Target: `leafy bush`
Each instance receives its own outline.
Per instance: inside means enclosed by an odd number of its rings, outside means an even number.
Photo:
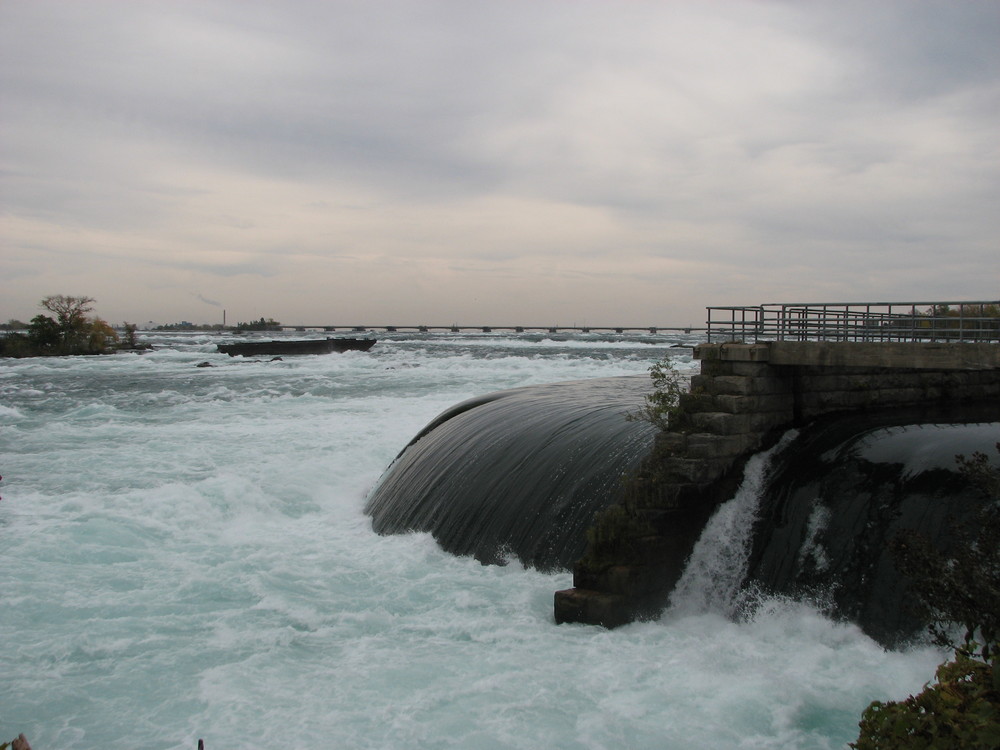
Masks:
[[[873,703],[866,710],[860,723],[861,732],[858,741],[850,745],[857,750],[994,750],[1000,746],[1000,695],[995,662],[988,664],[959,651],[953,660],[941,665],[936,672],[937,683],[928,686],[920,693],[901,702]]]
[[[63,331],[57,322],[50,317],[43,315],[37,315],[31,320],[28,330],[28,339],[33,347],[42,351],[54,351],[59,348],[63,340]]]
[[[651,366],[649,370],[654,390],[645,396],[645,404],[636,411],[628,413],[625,418],[630,421],[645,421],[666,432],[670,427],[672,421],[680,412],[680,397],[686,390],[682,376],[665,357]]]
[[[18,357],[31,356],[32,346],[26,335],[17,332],[13,332],[0,336],[0,357]]]

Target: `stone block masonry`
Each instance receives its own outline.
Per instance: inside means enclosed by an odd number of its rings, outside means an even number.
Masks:
[[[770,446],[784,431],[828,414],[860,410],[1000,401],[1000,344],[790,342],[781,341],[751,344],[727,343],[704,344],[694,349],[702,370],[692,378],[690,390],[680,399],[680,413],[672,419],[670,431],[659,433],[653,450],[636,476],[629,480],[623,503],[628,522],[592,539],[588,551],[574,569],[574,588],[554,593],[556,622],[580,622],[614,627],[639,618],[655,617],[662,610],[703,527],[715,508],[731,496],[741,477],[743,465],[751,455]]]

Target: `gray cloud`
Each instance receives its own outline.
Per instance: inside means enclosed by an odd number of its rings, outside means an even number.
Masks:
[[[26,315],[22,308],[74,278],[94,284],[106,318],[190,317],[170,289],[204,288],[234,307],[255,304],[266,287],[275,318],[310,317],[328,305],[319,280],[328,275],[346,307],[378,318],[383,304],[420,318],[448,297],[483,306],[491,277],[499,299],[536,294],[543,315],[546,279],[568,285],[552,309],[598,304],[619,323],[669,323],[744,290],[746,302],[769,290],[801,298],[886,297],[997,297],[995,197],[1000,187],[1000,159],[995,132],[1000,113],[1000,11],[995,4],[919,2],[850,3],[468,2],[167,2],[11,0],[0,5],[0,199],[4,208],[0,274],[33,280],[5,296],[0,318]],[[75,277],[46,259],[60,253],[74,259]],[[159,294],[125,293],[115,274]],[[594,285],[603,277],[618,285],[598,296]],[[410,288],[439,289],[437,295],[407,297]],[[393,289],[393,302],[365,288]],[[659,306],[661,318],[637,320]],[[935,270],[945,256],[953,273]]]

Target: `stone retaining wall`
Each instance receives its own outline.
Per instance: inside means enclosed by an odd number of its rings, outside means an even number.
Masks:
[[[993,345],[894,344],[881,346],[828,343],[775,342],[761,344],[707,344],[696,348],[695,355],[701,362],[701,372],[692,378],[690,392],[680,398],[681,415],[672,420],[670,432],[661,433],[641,472],[629,482],[625,503],[629,523],[621,527],[620,538],[601,550],[595,543],[574,569],[574,588],[555,593],[556,622],[584,622],[612,627],[643,617],[655,617],[662,609],[709,515],[736,490],[746,458],[772,444],[783,431],[827,414],[867,409],[1000,401],[1000,347]],[[940,348],[953,352],[964,346],[959,356],[946,360]]]

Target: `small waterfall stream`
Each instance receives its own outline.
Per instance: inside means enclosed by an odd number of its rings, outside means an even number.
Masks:
[[[750,458],[745,466],[743,479],[733,498],[720,506],[707,523],[670,598],[669,609],[675,615],[711,613],[733,616],[739,607],[739,596],[745,579],[753,541],[753,531],[773,459],[797,436],[798,432],[793,429],[784,435],[776,445]]]

